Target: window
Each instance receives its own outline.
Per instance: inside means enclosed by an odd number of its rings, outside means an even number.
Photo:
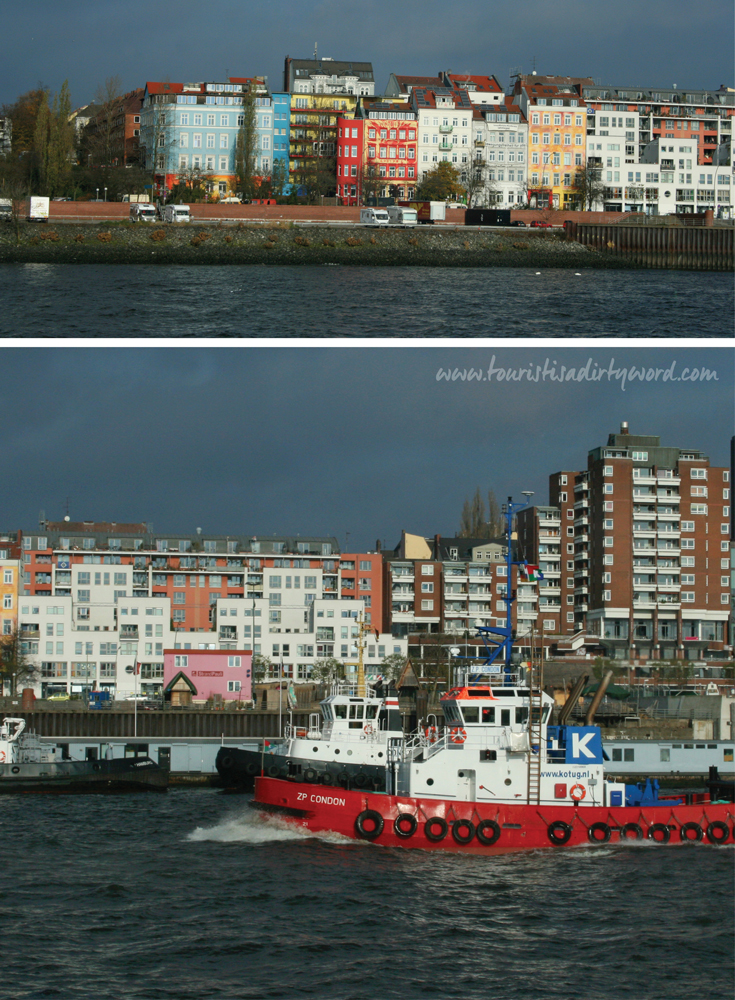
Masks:
[[[421,600],[421,610],[426,611],[433,611],[434,607],[434,600]]]
[[[433,593],[434,589],[434,585],[433,582],[422,582],[421,587],[422,593]]]
[[[422,565],[422,575],[429,576],[434,576],[434,566],[425,564],[426,565]]]

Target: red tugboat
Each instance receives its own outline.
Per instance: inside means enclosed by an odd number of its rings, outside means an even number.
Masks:
[[[336,789],[308,783],[262,776],[255,779],[253,806],[316,833],[332,832],[354,839],[372,841],[385,846],[486,854],[565,846],[598,845],[647,839],[657,844],[706,841],[713,845],[733,843],[735,812],[731,791],[718,781],[710,783],[710,792],[676,797],[659,796],[657,782],[631,786],[604,778],[601,734],[598,726],[547,725],[554,702],[542,689],[533,669],[528,684],[518,685],[511,668],[512,633],[509,595],[506,627],[477,627],[489,653],[481,672],[442,697],[445,726],[440,732],[431,727],[410,737],[388,739],[385,791],[367,792],[363,789]],[[526,504],[513,504],[510,499],[505,507],[510,539],[511,516]],[[505,670],[494,663],[505,652]],[[508,550],[508,581],[512,556]],[[497,643],[490,651],[488,639]]]

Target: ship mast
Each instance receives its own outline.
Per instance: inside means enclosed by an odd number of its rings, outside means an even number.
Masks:
[[[364,613],[362,611],[358,623],[357,649],[358,653],[357,676],[357,697],[365,697],[366,693],[364,666],[364,636],[370,630],[364,621]]]

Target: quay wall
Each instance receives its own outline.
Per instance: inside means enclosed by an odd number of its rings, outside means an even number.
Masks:
[[[134,712],[109,710],[89,711],[28,711],[13,709],[13,716],[25,719],[29,730],[43,737],[58,739],[65,737],[153,739],[160,738],[274,738],[279,736],[279,712],[186,710],[142,711],[137,712],[137,726]],[[290,716],[284,712],[281,717],[282,724],[290,720],[297,726],[309,726],[309,713],[296,711]]]
[[[641,225],[615,225],[568,221],[565,227],[569,239],[602,253],[609,257],[623,259],[640,267],[690,270],[733,271],[735,226],[703,227],[684,227]]]

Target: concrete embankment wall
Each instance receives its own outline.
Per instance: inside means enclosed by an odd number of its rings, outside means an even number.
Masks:
[[[11,225],[0,226],[0,262],[32,263],[195,264],[260,264],[305,265],[343,264],[390,266],[582,268],[629,267],[628,262],[569,241],[562,231],[512,229],[496,230],[424,226],[409,229],[372,229],[358,226],[332,227],[315,225],[294,227],[291,223],[170,224],[122,222],[115,224],[24,225],[18,241]]]

